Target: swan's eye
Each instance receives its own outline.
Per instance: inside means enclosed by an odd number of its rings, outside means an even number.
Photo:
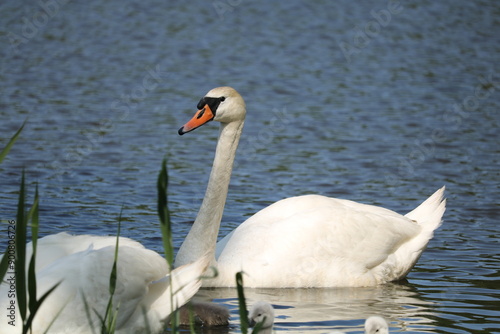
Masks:
[[[220,98],[221,103],[222,102],[225,101],[226,98],[223,96],[221,97]]]
[[[197,106],[198,110],[200,110],[207,105],[208,105],[213,114],[215,115],[218,107],[221,102],[225,100],[225,97],[205,97],[200,100],[200,101]]]

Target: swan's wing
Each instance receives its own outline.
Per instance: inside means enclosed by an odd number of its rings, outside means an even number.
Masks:
[[[52,320],[55,314],[60,314],[51,328],[56,332],[79,332],[83,329],[92,327],[99,331],[100,321],[97,315],[104,316],[109,298],[109,279],[114,257],[114,246],[109,246],[98,249],[88,249],[59,259],[38,273],[38,291],[40,296],[58,282],[62,282],[47,299],[35,317],[35,326],[41,330],[45,329]],[[158,254],[147,249],[124,246],[119,248],[116,289],[113,300],[114,307],[119,309],[117,323],[117,328],[134,325],[139,315],[144,323],[141,309],[142,303],[149,293],[149,285],[152,281],[165,276],[168,272],[165,260]],[[88,306],[86,310],[85,301]]]
[[[217,242],[215,252],[215,257],[217,260],[225,248],[227,244],[232,237],[235,231],[234,229],[233,231],[232,231],[220,240]]]
[[[106,250],[94,250],[90,248],[87,250],[62,257],[53,262],[37,273],[37,290],[39,297],[58,283],[60,284],[49,296],[38,311],[34,320],[34,330],[43,333],[52,322],[51,331],[64,333],[72,331],[78,333],[84,328],[99,329],[99,323],[94,313],[94,309],[100,314],[104,314],[105,304],[109,295],[109,274],[111,269],[109,257]],[[88,302],[90,314],[88,320],[83,298]]]
[[[421,228],[409,219],[390,210],[345,200],[334,199],[316,195],[308,195],[282,200],[259,212],[240,225],[228,241],[218,260],[219,265],[242,269],[250,275],[261,276],[278,276],[276,286],[289,284],[298,285],[300,280],[307,281],[314,286],[332,286],[332,280],[337,280],[337,285],[346,285],[351,277],[339,277],[344,273],[352,273],[359,276],[367,274],[371,269],[382,263],[403,244],[418,234]]]
[[[157,326],[160,319],[150,312],[151,306],[155,299],[163,297],[164,289],[160,289],[152,288],[152,282],[156,281],[164,277],[169,273],[167,264],[165,259],[157,253],[151,250],[125,246],[120,246],[117,270],[117,285],[113,300],[114,305],[119,307],[117,323],[117,328],[145,328],[145,322],[144,311],[147,316],[147,320],[151,328]]]
[[[160,319],[165,319],[176,309],[182,306],[186,303],[194,296],[201,286],[201,278],[208,266],[210,258],[208,255],[192,263],[184,265],[174,269],[170,274],[157,281],[151,283],[149,287],[150,289],[150,295],[152,303],[150,309],[155,311]],[[162,293],[157,292],[162,290]]]
[[[51,328],[54,332],[65,333],[90,332],[90,328],[100,331],[100,321],[97,315],[104,316],[110,294],[109,289],[110,275],[115,255],[115,237],[95,238],[88,236],[81,238],[63,234],[45,240],[41,243],[42,255],[52,259],[43,269],[37,272],[37,291],[39,297],[58,283],[61,283],[47,298],[35,317],[34,328],[40,332],[44,332],[57,314],[58,315]],[[147,325],[153,331],[159,330],[162,322],[173,310],[188,301],[198,290],[201,284],[200,277],[208,265],[208,256],[196,262],[176,269],[169,276],[166,260],[154,251],[146,249],[137,243],[120,240],[117,268],[117,281],[113,301],[113,306],[119,310],[116,325],[119,333],[145,329]],[[89,247],[82,251],[64,255],[64,251],[75,250],[69,244],[71,240],[76,241],[93,241],[95,246]],[[8,299],[1,298],[0,305],[7,307]],[[49,245],[60,245],[51,252]],[[172,300],[170,295],[173,290],[174,296]],[[2,292],[7,285],[2,284]]]

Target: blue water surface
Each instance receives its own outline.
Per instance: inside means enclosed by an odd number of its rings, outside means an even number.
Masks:
[[[22,135],[0,167],[0,247],[6,246],[7,221],[15,219],[21,172],[25,170],[30,202],[39,184],[41,236],[62,231],[111,235],[117,232],[117,219],[123,207],[122,235],[136,239],[155,251],[162,252],[156,207],[156,180],[162,159],[167,158],[170,178],[169,205],[172,212],[175,248],[179,247],[196,215],[206,187],[218,132],[214,123],[180,138],[176,130],[194,114],[198,100],[211,88],[227,84],[237,89],[247,101],[247,118],[234,169],[220,233],[224,235],[261,208],[288,196],[315,193],[383,206],[405,214],[443,185],[447,186],[448,205],[442,225],[404,284],[390,284],[377,288],[334,289],[247,290],[248,303],[265,298],[277,308],[276,330],[292,333],[326,333],[334,329],[361,334],[364,318],[376,313],[390,320],[391,331],[418,333],[500,333],[500,251],[498,225],[499,209],[500,3],[494,0],[322,1],[144,1],[5,1],[0,4],[0,148],[26,120]],[[225,332],[239,333],[236,293],[233,289],[202,290],[198,296],[230,307],[233,325]]]

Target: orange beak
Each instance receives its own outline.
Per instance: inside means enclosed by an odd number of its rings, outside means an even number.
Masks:
[[[197,111],[193,118],[189,121],[182,127],[178,130],[179,135],[182,135],[195,129],[212,120],[215,116],[208,104],[206,104],[203,108]]]

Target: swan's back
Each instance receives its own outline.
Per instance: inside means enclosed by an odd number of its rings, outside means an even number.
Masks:
[[[116,243],[116,237],[107,236],[85,235],[72,235],[65,232],[62,232],[57,234],[49,235],[38,240],[37,249],[36,270],[39,271],[48,265],[63,257],[86,250],[90,247],[93,249],[98,249],[109,246],[114,246]],[[137,248],[144,249],[143,245],[131,239],[123,237],[119,237],[119,245]],[[32,253],[32,243],[29,242],[26,249],[27,258],[30,258]]]
[[[428,200],[412,212],[430,213],[430,217],[412,214],[407,217],[387,209],[346,200],[330,198],[317,195],[310,195],[288,198],[277,202],[255,214],[237,228],[233,233],[222,240],[218,246],[218,264],[221,272],[229,272],[231,267],[246,271],[248,277],[245,282],[247,286],[292,287],[369,286],[403,278],[415,263],[428,241],[432,236],[432,231],[439,226],[445,203],[442,197],[444,189],[441,189]],[[230,278],[221,275],[219,283],[231,285]]]

